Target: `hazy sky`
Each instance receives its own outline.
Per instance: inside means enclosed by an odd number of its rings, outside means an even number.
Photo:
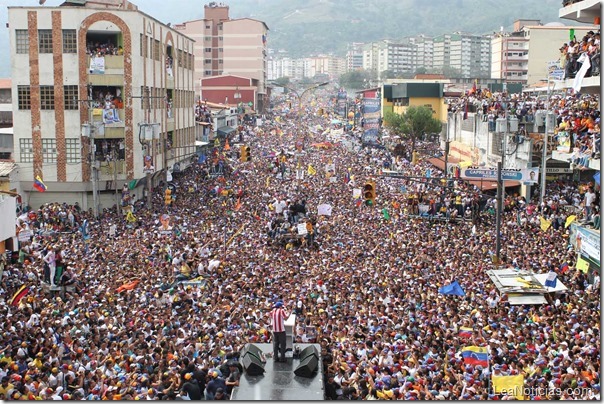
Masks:
[[[197,19],[203,17],[203,6],[209,2],[201,0],[135,0],[131,2],[136,4],[140,10],[153,17],[165,23],[169,22],[173,24],[189,20]],[[11,75],[10,69],[9,34],[9,30],[6,26],[8,19],[8,14],[7,7],[16,6],[28,7],[39,6],[39,0],[0,0],[0,49],[4,50],[5,57],[0,58],[0,77],[5,78]],[[46,0],[44,7],[54,7],[58,6],[64,2],[64,0]],[[235,17],[237,16],[236,4],[232,4],[230,14]]]

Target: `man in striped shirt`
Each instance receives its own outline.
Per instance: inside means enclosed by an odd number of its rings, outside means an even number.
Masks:
[[[286,362],[285,356],[286,348],[286,339],[285,324],[284,326],[285,319],[289,317],[289,313],[287,313],[283,307],[283,302],[279,301],[274,305],[274,307],[270,314],[271,318],[273,333],[274,355],[274,360],[280,362]],[[280,352],[280,360],[278,355]]]

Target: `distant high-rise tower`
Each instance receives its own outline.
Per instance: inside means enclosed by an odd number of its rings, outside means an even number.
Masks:
[[[258,80],[258,95],[260,100],[266,93],[266,83],[268,79],[267,36],[269,29],[264,22],[249,18],[229,19],[229,7],[223,4],[212,2],[204,6],[204,19],[189,21],[174,26],[175,29],[192,38],[196,41],[194,46],[195,62],[195,84],[198,95],[200,90],[200,79],[207,77],[229,74]]]

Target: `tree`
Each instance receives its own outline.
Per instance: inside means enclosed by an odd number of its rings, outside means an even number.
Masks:
[[[416,139],[426,133],[439,133],[442,129],[442,123],[437,119],[432,116],[432,110],[424,106],[411,106],[402,114],[398,114],[391,112],[386,112],[384,119],[384,124],[398,134],[405,134],[411,137],[412,143],[412,150],[415,150]]]
[[[286,87],[288,86],[290,82],[290,78],[286,76],[275,79],[273,82],[276,85],[282,87]]]

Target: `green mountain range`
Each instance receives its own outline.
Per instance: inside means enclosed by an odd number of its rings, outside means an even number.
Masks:
[[[231,18],[248,17],[263,21],[269,26],[268,44],[270,48],[287,51],[290,56],[299,57],[322,53],[332,53],[344,57],[347,44],[353,42],[368,42],[384,39],[396,39],[421,34],[432,36],[459,31],[478,34],[487,34],[502,29],[510,31],[516,19],[538,19],[543,23],[556,22],[571,25],[569,21],[558,19],[558,11],[562,4],[561,0],[398,0],[391,1],[378,0],[237,0],[229,3]]]

